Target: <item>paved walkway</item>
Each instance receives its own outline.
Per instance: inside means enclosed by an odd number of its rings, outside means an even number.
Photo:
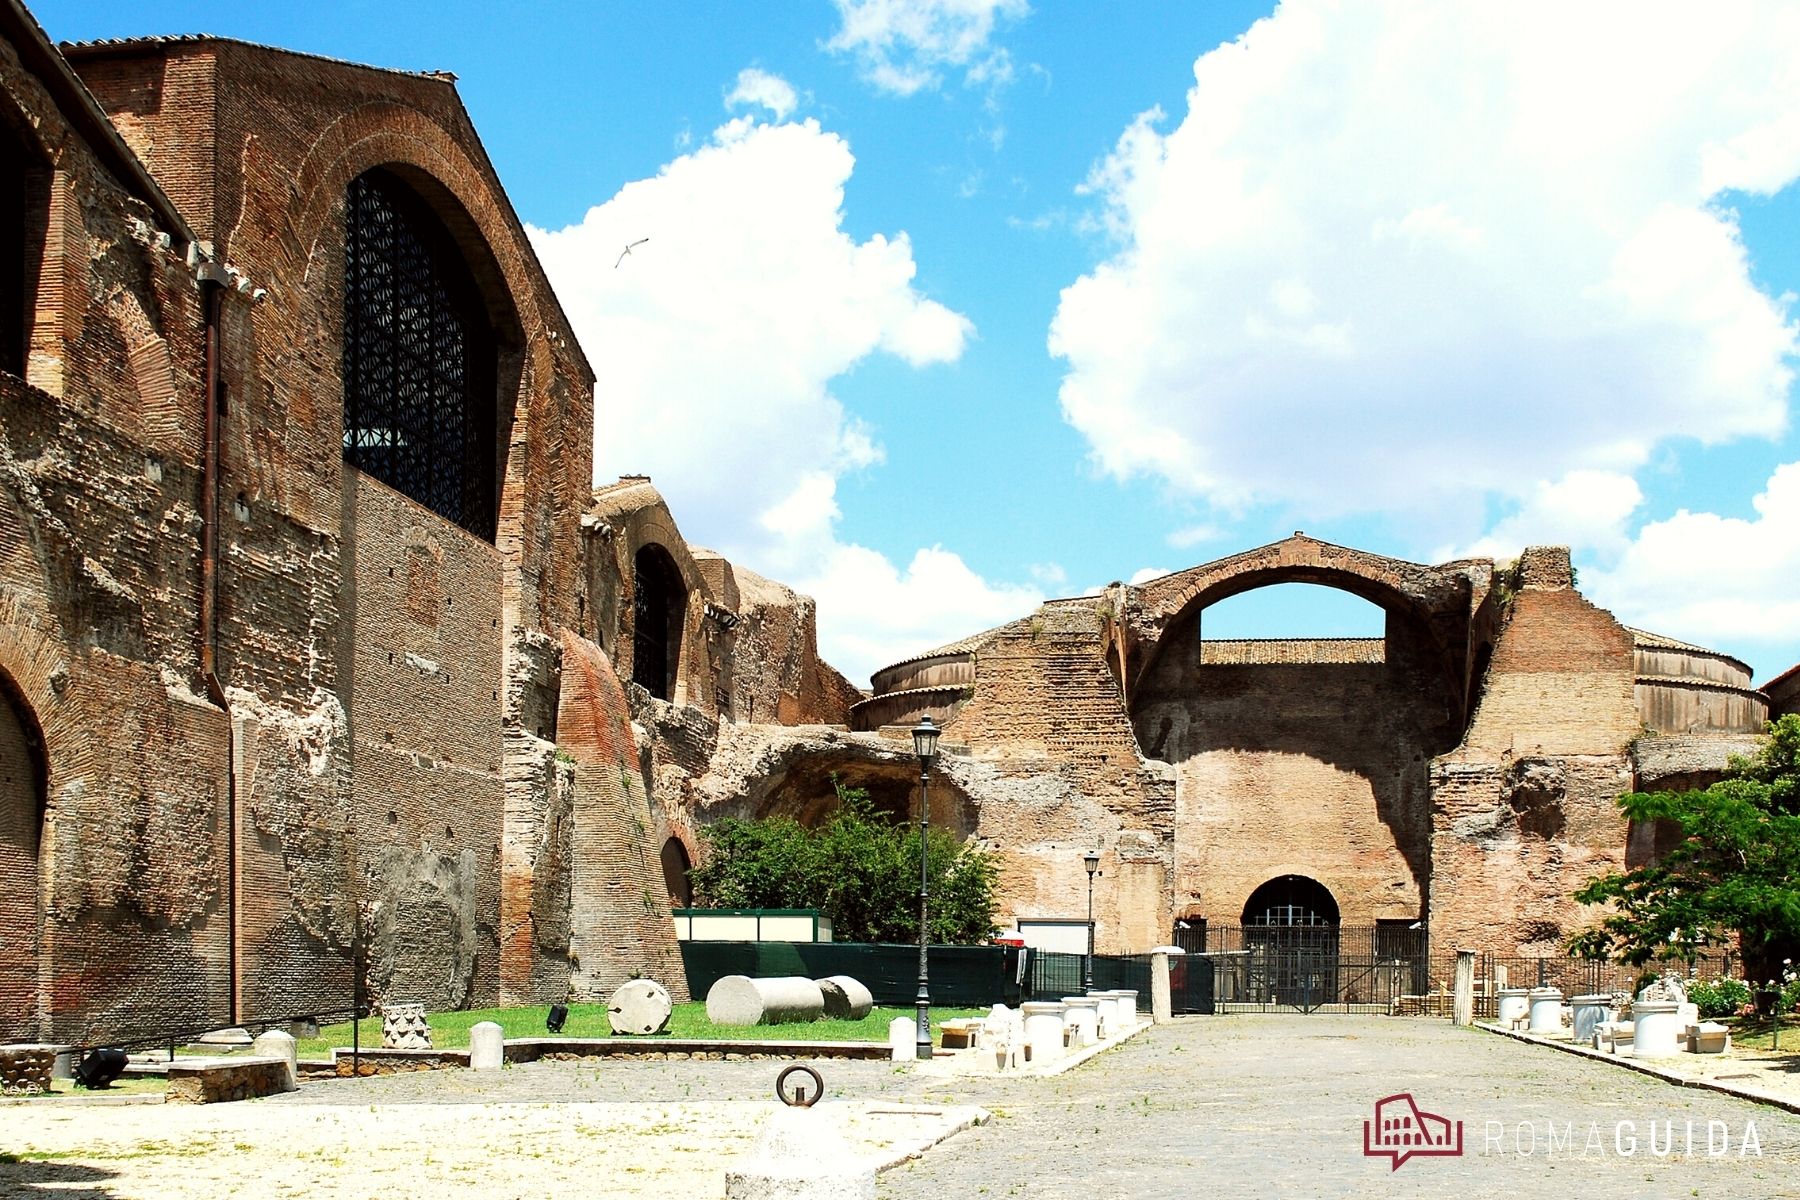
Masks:
[[[996,1119],[878,1177],[881,1200],[1005,1197],[1158,1200],[1204,1197],[1580,1197],[1728,1197],[1739,1200],[1800,1196],[1800,1116],[1440,1021],[1320,1015],[1194,1017],[1152,1030],[1067,1074],[1046,1078],[932,1078],[882,1062],[821,1062],[831,1103],[865,1115],[853,1135],[870,1150],[913,1133],[882,1112],[897,1103],[989,1108]],[[94,1200],[244,1196],[536,1200],[545,1197],[720,1196],[726,1162],[747,1150],[771,1104],[775,1062],[606,1062],[525,1064],[494,1075],[455,1071],[308,1083],[300,1093],[249,1104],[118,1108],[50,1103],[0,1111],[0,1197],[79,1196]],[[1363,1155],[1363,1125],[1378,1098],[1409,1091],[1422,1109],[1464,1122],[1464,1156],[1412,1159],[1399,1166]],[[1724,1155],[1707,1155],[1709,1121],[1730,1139]],[[1742,1152],[1751,1124],[1762,1154]]]
[[[877,1194],[885,1200],[918,1197],[1134,1198],[1407,1196],[1608,1198],[1617,1197],[1800,1197],[1800,1117],[1778,1109],[1676,1086],[1605,1064],[1433,1020],[1311,1015],[1190,1017],[1152,1031],[1069,1075],[1040,1080],[945,1082],[932,1094],[990,1108],[997,1119],[880,1178]],[[1464,1156],[1412,1159],[1393,1170],[1388,1159],[1363,1156],[1363,1128],[1377,1098],[1410,1091],[1421,1108],[1464,1122]],[[1731,1145],[1719,1158],[1706,1154],[1708,1121],[1723,1122]],[[1739,1153],[1751,1121],[1762,1155]],[[1651,1152],[1652,1122],[1658,1151],[1667,1148],[1666,1122],[1673,1122],[1674,1151],[1660,1156]],[[1690,1120],[1695,1132],[1695,1154],[1683,1154]]]

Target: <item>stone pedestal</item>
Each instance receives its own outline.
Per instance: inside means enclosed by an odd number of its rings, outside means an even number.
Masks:
[[[285,1062],[287,1068],[286,1091],[298,1090],[297,1051],[295,1039],[289,1033],[279,1030],[269,1030],[258,1036],[252,1044],[251,1054],[258,1057],[277,1058]]]
[[[1529,1008],[1528,1032],[1551,1035],[1563,1033],[1561,1013],[1563,997],[1559,987],[1532,988],[1528,994]]]
[[[1509,1027],[1520,1018],[1527,1016],[1529,1010],[1528,989],[1520,988],[1501,988],[1498,993],[1498,1020],[1501,1025]]]
[[[725,1194],[728,1200],[875,1200],[875,1172],[873,1162],[856,1156],[845,1138],[832,1105],[805,1108],[788,1106],[776,1111],[765,1124],[748,1159],[726,1171]]]
[[[470,1067],[477,1071],[500,1071],[505,1063],[504,1032],[500,1025],[492,1021],[476,1023],[470,1030]]]
[[[1158,1024],[1164,1024],[1172,1020],[1172,1001],[1170,975],[1170,951],[1160,949],[1152,953],[1151,988],[1152,1020]]]
[[[1610,994],[1589,994],[1571,997],[1572,1035],[1576,1044],[1589,1045],[1593,1043],[1596,1026],[1614,1019]]]
[[[1024,1039],[1029,1049],[1031,1061],[1037,1063],[1052,1061],[1061,1057],[1064,1050],[1064,1017],[1067,1007],[1059,1002],[1025,1002],[1021,1007],[1024,1020]]]
[[[917,1050],[916,1022],[913,1018],[896,1017],[890,1020],[888,1038],[892,1060],[898,1062],[916,1062]]]
[[[623,1035],[650,1035],[665,1031],[672,1015],[672,1002],[668,992],[659,984],[649,979],[635,979],[627,982],[614,991],[608,1003],[609,1024],[613,1033]]]
[[[1670,1057],[1680,1053],[1685,1042],[1685,1031],[1678,1014],[1680,1006],[1677,1002],[1667,1001],[1637,1000],[1633,1006],[1633,1057],[1640,1059]]]
[[[1465,1026],[1472,1024],[1474,1012],[1474,996],[1473,992],[1475,967],[1473,950],[1457,950],[1454,974],[1452,1019],[1454,1025]]]
[[[418,1050],[432,1048],[429,1024],[422,1004],[390,1004],[382,1006],[382,1036],[384,1049]]]
[[[59,1048],[51,1045],[31,1043],[0,1046],[0,1095],[31,1095],[49,1091],[55,1062]]]
[[[1066,1008],[1065,1024],[1073,1026],[1076,1032],[1071,1041],[1071,1048],[1096,1044],[1099,1039],[1099,1026],[1098,1011],[1100,1000],[1095,996],[1062,997],[1062,1001]]]

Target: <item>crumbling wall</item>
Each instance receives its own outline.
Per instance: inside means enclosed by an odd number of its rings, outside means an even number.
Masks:
[[[1615,799],[1633,784],[1628,748],[1642,730],[1633,695],[1633,645],[1630,633],[1574,590],[1566,548],[1529,548],[1521,559],[1509,618],[1496,643],[1481,700],[1462,746],[1431,763],[1433,818],[1430,924],[1434,946],[1517,947],[1523,952],[1559,952],[1567,936],[1596,918],[1570,898],[1589,878],[1626,864],[1627,828]]]
[[[619,984],[642,974],[664,985],[679,1001],[688,998],[668,893],[662,877],[654,821],[629,706],[608,658],[592,643],[565,631],[562,639],[563,665],[558,724],[560,744],[573,761],[573,827],[571,837],[570,992],[580,999],[605,999]]]

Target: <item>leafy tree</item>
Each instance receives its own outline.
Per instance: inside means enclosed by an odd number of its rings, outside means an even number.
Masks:
[[[818,828],[809,830],[788,817],[719,820],[701,832],[709,847],[704,864],[689,871],[697,905],[730,908],[813,908],[830,917],[837,940],[911,944],[918,939],[919,840],[916,829],[888,818],[871,804],[864,789],[844,787],[833,779],[839,806]],[[927,840],[930,939],[941,944],[982,942],[993,934],[997,867],[992,856],[944,830],[932,829]]]
[[[1766,743],[1750,758],[1733,758],[1726,778],[1702,791],[1630,793],[1619,798],[1620,807],[1633,821],[1672,821],[1680,828],[1681,842],[1657,863],[1591,880],[1574,898],[1585,904],[1612,904],[1615,910],[1596,927],[1571,938],[1570,950],[1598,957],[1615,956],[1635,965],[1675,954],[1688,957],[1704,946],[1727,945],[1736,938],[1752,985],[1782,977],[1784,960],[1800,958],[1800,715],[1790,714],[1768,724]]]

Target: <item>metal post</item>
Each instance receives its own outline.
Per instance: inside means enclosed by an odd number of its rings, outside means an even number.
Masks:
[[[933,1055],[929,1013],[930,1002],[928,980],[928,890],[927,837],[929,813],[928,783],[929,761],[921,758],[919,839],[921,863],[919,898],[919,950],[916,1041],[916,1055],[919,1060],[930,1059]]]
[[[1093,962],[1095,938],[1093,915],[1093,888],[1094,872],[1090,869],[1088,876],[1087,946],[1084,958],[1083,985],[1083,995],[1093,991]]]

